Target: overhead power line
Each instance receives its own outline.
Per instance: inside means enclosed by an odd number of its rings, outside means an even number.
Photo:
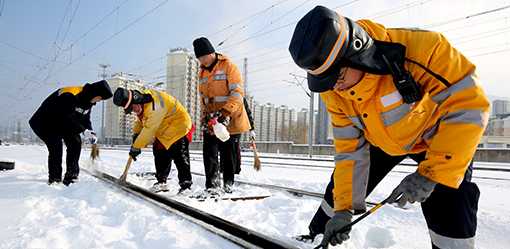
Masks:
[[[445,21],[434,23],[427,25],[424,26],[424,28],[437,27],[442,26],[456,22],[467,20],[472,18],[481,16],[497,12],[510,8],[510,5],[506,5],[508,6],[505,6],[489,10],[480,12],[457,18]]]

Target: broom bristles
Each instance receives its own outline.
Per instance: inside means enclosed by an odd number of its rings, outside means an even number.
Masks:
[[[260,171],[261,167],[261,163],[256,146],[254,142],[252,142],[252,146],[254,154],[254,166],[253,166],[256,171]]]
[[[91,160],[95,160],[98,156],[99,158],[99,149],[97,145],[98,144],[92,144],[91,148],[91,152],[90,157],[93,159]]]

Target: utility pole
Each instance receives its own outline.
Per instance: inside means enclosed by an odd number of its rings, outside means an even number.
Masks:
[[[244,94],[245,98],[248,98],[248,58],[245,57],[243,60],[243,71],[244,89]],[[241,140],[244,141],[248,141],[248,137],[250,137],[245,133],[244,135],[243,133]],[[253,109],[251,105],[250,107],[253,112]],[[244,102],[243,103],[244,105]],[[253,116],[253,113],[252,114]]]
[[[313,135],[314,127],[313,123],[314,117],[314,93],[311,91],[306,90],[306,89],[303,85],[304,81],[308,79],[307,78],[303,76],[290,73],[290,75],[294,77],[295,81],[296,82],[289,81],[285,81],[299,86],[303,89],[303,90],[309,97],[309,119],[308,140],[308,154],[311,159],[313,155]]]
[[[104,144],[105,142],[105,103],[107,102],[103,101],[102,100],[102,104],[101,123],[101,140]],[[107,76],[106,70],[111,66],[108,64],[99,64],[100,68],[102,68],[102,72],[99,76],[104,80],[106,79],[108,75]]]
[[[245,96],[248,96],[248,58],[244,58],[243,68],[244,86],[244,90]]]
[[[19,145],[22,141],[21,126],[21,124],[20,120],[17,121],[16,136],[17,134],[16,139],[16,141]]]

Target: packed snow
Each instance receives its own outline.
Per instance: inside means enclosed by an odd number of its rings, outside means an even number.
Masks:
[[[62,185],[47,186],[46,148],[42,146],[14,146],[0,147],[0,160],[15,160],[16,170],[0,172],[0,237],[0,248],[237,248],[237,246],[189,221],[125,193],[85,173],[81,172],[79,183],[66,187]],[[182,195],[176,195],[178,188],[176,171],[174,166],[169,181],[170,191],[163,195],[259,232],[302,248],[312,248],[320,242],[320,235],[312,245],[294,241],[293,236],[308,233],[307,225],[320,204],[321,199],[309,197],[298,197],[287,193],[251,186],[236,184],[233,196],[271,195],[263,200],[236,201],[226,200],[201,202],[187,197],[203,190],[205,178],[198,175],[193,175],[193,188]],[[386,205],[353,227],[350,240],[335,248],[430,248],[430,241],[425,223],[419,205],[413,205],[405,210]],[[510,173],[502,172],[475,171],[474,178],[481,191],[478,218],[477,248],[510,248],[510,215],[510,201],[505,197],[510,195]],[[243,161],[241,174],[235,178],[246,181],[270,184],[323,193],[333,168],[312,168],[289,166],[279,166],[272,162],[284,162],[290,164],[311,164],[319,166],[332,166],[330,162],[314,162],[297,159],[263,159],[263,171],[257,172],[252,168],[251,157]],[[127,158],[127,150],[103,150],[98,161],[90,162],[88,151],[83,150],[80,162],[82,168],[97,169],[117,177],[121,175]],[[150,176],[140,177],[135,173],[154,172],[152,153],[146,150],[132,166],[127,181],[143,187],[149,187],[156,181]],[[400,166],[385,178],[368,199],[375,202],[383,200],[408,172],[413,172],[413,168]],[[203,173],[203,164],[200,156],[193,153],[191,167],[193,172]],[[510,167],[510,164],[476,163],[476,166]]]

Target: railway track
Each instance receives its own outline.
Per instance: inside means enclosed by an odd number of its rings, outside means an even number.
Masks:
[[[128,182],[124,184],[119,184],[117,178],[103,172],[86,170],[88,169],[82,169],[87,173],[107,183],[128,193],[144,200],[199,225],[205,229],[234,243],[242,247],[249,248],[293,248],[299,248],[289,244],[244,227],[190,206],[159,194],[153,193],[145,189]]]

